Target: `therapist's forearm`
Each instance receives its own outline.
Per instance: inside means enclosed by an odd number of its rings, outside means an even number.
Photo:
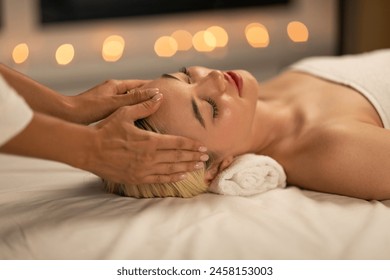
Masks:
[[[34,113],[33,119],[25,129],[9,141],[0,147],[0,152],[43,159],[52,160],[68,164],[74,167],[85,169],[86,164],[89,159],[89,155],[93,154],[94,140],[92,130],[89,126],[84,126],[67,122],[60,119],[39,113]]]
[[[69,102],[69,98],[45,86],[22,74],[0,63],[0,73],[10,86],[14,88],[26,101],[33,110],[39,112],[70,121],[72,118],[73,105]]]

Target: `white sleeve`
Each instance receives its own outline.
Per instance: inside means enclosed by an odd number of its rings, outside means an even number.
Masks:
[[[8,85],[0,74],[0,147],[23,130],[30,122],[32,118],[33,114],[32,110],[21,96],[17,94],[15,90]]]

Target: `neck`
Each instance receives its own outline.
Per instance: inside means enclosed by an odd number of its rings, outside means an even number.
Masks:
[[[253,131],[251,147],[251,152],[271,156],[283,150],[282,145],[288,140],[297,135],[302,123],[298,110],[291,104],[290,100],[284,98],[280,98],[283,93],[283,88],[275,87],[266,83],[260,87],[260,93],[257,102],[256,110],[253,125]]]

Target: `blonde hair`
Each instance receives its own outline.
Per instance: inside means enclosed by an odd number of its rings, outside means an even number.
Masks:
[[[113,182],[103,179],[105,190],[110,193],[114,193],[122,196],[126,196],[140,198],[170,197],[176,197],[189,198],[207,192],[208,187],[205,181],[204,176],[205,168],[188,173],[186,179],[180,181],[167,183],[139,184],[122,184]],[[160,133],[157,129],[144,119],[135,121],[135,125],[139,128],[155,132]]]

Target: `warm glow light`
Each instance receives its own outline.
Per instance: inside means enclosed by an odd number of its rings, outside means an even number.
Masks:
[[[308,40],[309,34],[308,27],[307,29],[306,25],[301,22],[297,21],[293,21],[289,23],[287,27],[287,32],[290,39],[294,42],[305,42]]]
[[[245,29],[245,34],[248,42],[252,47],[259,48],[263,48],[268,46],[269,44],[269,36],[267,28],[263,25],[259,23],[252,23],[248,25],[247,25]]]
[[[105,61],[114,62],[118,60],[122,57],[125,45],[125,40],[120,36],[116,35],[112,35],[112,36],[107,37],[103,43],[102,50],[102,56]]]
[[[209,52],[213,50],[216,46],[216,39],[214,35],[211,32],[207,31],[198,31],[193,37],[193,44],[195,49],[200,52]]]
[[[73,45],[69,44],[64,44],[60,46],[59,46],[57,50],[55,55],[57,63],[61,65],[66,65],[70,63],[73,60],[74,56],[74,50]]]
[[[216,42],[217,44],[215,36],[213,35],[214,34],[208,31],[204,31],[203,33],[204,41],[210,48],[214,49],[216,46]]]
[[[227,33],[222,27],[218,26],[213,26],[209,28],[206,31],[210,32],[215,37],[216,41],[216,47],[224,47],[227,45],[228,41],[228,35]]]
[[[12,56],[15,63],[20,64],[26,61],[29,55],[29,49],[27,44],[23,43],[22,43],[20,44],[19,44],[13,49]]]
[[[169,36],[163,36],[159,38],[158,38],[155,43],[154,45],[154,49],[157,55],[161,57],[169,57],[174,56],[178,49],[178,45],[175,39]]]
[[[178,50],[181,51],[186,51],[192,48],[192,36],[188,31],[182,30],[176,30],[178,31],[173,32],[171,36],[172,38],[176,40],[178,46]]]

